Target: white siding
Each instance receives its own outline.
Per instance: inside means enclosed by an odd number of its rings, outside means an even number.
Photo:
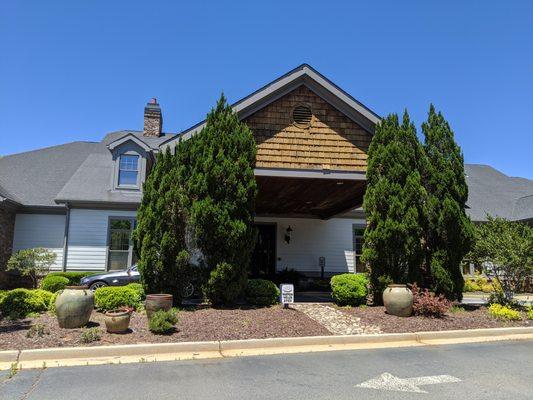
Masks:
[[[335,218],[328,220],[292,218],[277,218],[257,217],[256,222],[277,223],[277,239],[276,243],[277,271],[285,268],[294,269],[302,272],[320,274],[319,257],[325,257],[326,264],[325,273],[331,273],[354,272],[353,224],[364,224],[365,220],[345,218]],[[284,240],[285,230],[290,225],[293,230],[289,245]]]
[[[106,210],[76,209],[71,209],[70,216],[70,225],[68,241],[67,264],[67,270],[91,270],[102,271],[106,270],[107,252],[107,242],[109,217],[118,217],[122,216],[131,217],[136,217],[136,211]]]
[[[16,214],[13,247],[13,251],[16,251],[29,248],[42,247],[48,249],[56,254],[56,260],[50,269],[57,270],[61,270],[63,261],[63,252],[65,225],[65,215],[39,214]]]

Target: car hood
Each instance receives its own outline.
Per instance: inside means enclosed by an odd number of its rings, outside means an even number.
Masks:
[[[92,280],[90,281],[95,280],[107,278],[118,277],[127,275],[127,270],[116,270],[118,271],[109,272],[98,274],[91,275],[84,278],[80,281]]]

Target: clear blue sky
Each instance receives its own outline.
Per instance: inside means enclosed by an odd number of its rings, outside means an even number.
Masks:
[[[454,130],[467,162],[489,164],[512,176],[533,177],[533,1],[326,1],[188,1],[39,1],[4,1],[0,8],[0,154],[8,154],[78,140],[99,141],[107,132],[123,129],[142,129],[143,106],[150,97],[157,97],[163,109],[165,131],[178,132],[203,119],[222,90],[232,103],[305,61],[380,115],[408,110],[419,127],[431,101],[444,113]]]

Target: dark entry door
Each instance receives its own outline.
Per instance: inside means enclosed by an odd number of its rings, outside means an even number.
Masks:
[[[250,270],[252,277],[257,278],[271,278],[275,275],[276,255],[276,225],[272,224],[255,224],[258,231],[258,235],[256,245],[252,255]]]

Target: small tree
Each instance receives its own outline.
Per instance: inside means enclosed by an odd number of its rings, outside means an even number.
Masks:
[[[139,259],[138,266],[146,293],[172,293],[177,305],[181,302],[182,291],[189,264],[189,255],[186,244],[186,223],[185,194],[178,176],[177,157],[167,149],[164,153],[160,153],[154,166],[143,188],[143,198],[137,214],[137,226],[133,235],[133,241]]]
[[[378,124],[368,152],[367,187],[364,199],[364,206],[368,225],[365,231],[365,242],[363,250],[363,262],[368,263],[370,270],[370,279],[376,305],[382,301],[383,286],[392,281],[396,283],[406,283],[419,281],[423,255],[422,241],[423,235],[425,190],[423,188],[419,171],[424,161],[423,150],[416,136],[416,130],[406,111],[400,126],[397,115],[391,114]]]
[[[472,225],[465,211],[465,206],[468,196],[468,189],[465,178],[463,157],[460,147],[456,144],[453,133],[448,123],[440,112],[436,113],[435,108],[431,104],[427,122],[422,124],[425,140],[424,148],[427,161],[424,173],[424,184],[427,194],[427,221],[425,235],[426,265],[429,269],[432,278],[435,291],[443,294],[450,299],[456,298],[461,299],[464,282],[460,266],[463,258],[469,251],[473,234]]]
[[[201,252],[208,267],[212,270],[206,294],[213,303],[231,303],[244,292],[248,266],[256,238],[254,226],[255,199],[257,190],[254,172],[256,145],[251,131],[245,123],[240,122],[238,117],[222,95],[215,108],[208,114],[205,127],[197,134],[183,143],[183,147],[179,154],[180,180],[186,183],[189,208],[189,219],[193,242]]]
[[[31,279],[33,288],[37,288],[39,278],[47,274],[50,270],[50,268],[56,259],[56,254],[49,250],[44,248],[31,248],[27,249],[21,250],[12,255],[8,261],[7,268],[8,271],[12,270],[19,271],[22,276],[28,277]]]
[[[514,293],[518,292],[526,280],[533,278],[533,228],[524,223],[508,221],[502,218],[494,218],[488,215],[488,222],[480,224],[475,227],[475,240],[469,258],[473,261],[484,266],[487,275],[494,275],[502,289],[506,302],[512,303]]]

